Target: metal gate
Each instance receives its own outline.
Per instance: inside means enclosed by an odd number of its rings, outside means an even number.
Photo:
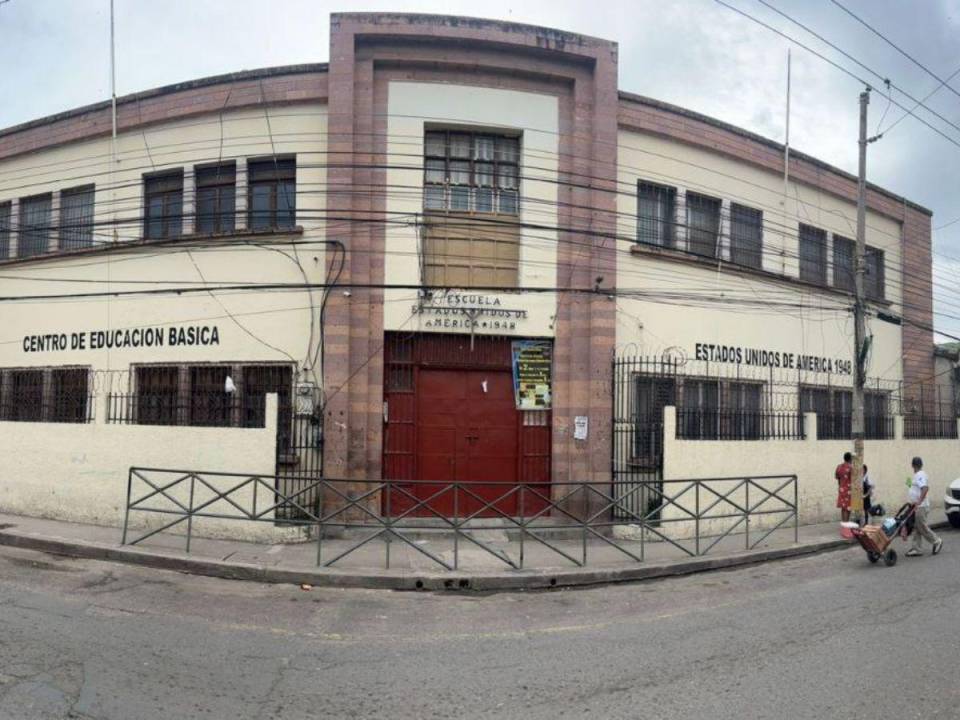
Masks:
[[[613,494],[618,503],[613,508],[614,520],[635,520],[652,512],[661,504],[663,488],[663,407],[676,404],[678,362],[671,358],[620,357],[613,360],[613,397],[612,468]]]
[[[245,425],[249,427],[264,427],[265,395],[276,392],[278,399],[277,433],[275,467],[276,484],[275,517],[279,522],[303,519],[310,513],[316,514],[320,509],[320,491],[317,482],[322,478],[323,458],[321,417],[314,386],[309,384],[294,384],[294,367],[279,364],[244,367],[241,380],[244,392]]]
[[[317,412],[285,413],[281,407],[278,434],[276,473],[277,497],[276,517],[278,521],[307,519],[311,515],[318,516],[322,508],[321,487],[318,482],[323,476],[323,445],[321,419]],[[294,502],[280,502],[287,497]]]

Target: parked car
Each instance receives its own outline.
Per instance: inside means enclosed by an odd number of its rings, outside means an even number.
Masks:
[[[944,502],[947,519],[953,528],[960,528],[960,477],[949,485],[947,494],[945,495]]]

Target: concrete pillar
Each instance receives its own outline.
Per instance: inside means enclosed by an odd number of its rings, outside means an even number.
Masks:
[[[893,419],[894,419],[894,440],[898,441],[902,441],[904,438],[904,417],[901,415],[895,415]]]
[[[103,425],[108,424],[109,415],[110,389],[105,389],[101,392],[93,395],[90,400],[93,406],[93,418],[90,424]]]
[[[663,412],[663,439],[664,451],[666,448],[668,440],[672,440],[676,438],[676,406],[665,406]]]
[[[818,438],[818,425],[817,414],[814,412],[803,413],[804,423],[804,440],[807,442],[817,442]]]

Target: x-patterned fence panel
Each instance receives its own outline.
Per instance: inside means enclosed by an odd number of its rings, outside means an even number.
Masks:
[[[744,549],[753,549],[779,530],[792,529],[795,542],[798,534],[798,491],[796,475],[664,480],[643,487],[621,488],[608,483],[555,482],[549,490],[540,484],[413,481],[320,479],[289,493],[281,492],[275,476],[133,467],[129,472],[122,543],[134,545],[167,531],[182,530],[189,553],[196,519],[304,525],[315,534],[317,566],[332,567],[379,541],[383,566],[390,569],[392,546],[396,544],[448,571],[461,570],[464,545],[516,571],[543,564],[544,552],[531,562],[532,545],[578,568],[614,557],[627,562],[644,562],[651,544],[674,548],[689,556],[702,556],[741,535]],[[133,533],[130,522],[131,514],[159,515],[163,519]],[[444,540],[442,551],[418,538],[425,533]],[[392,500],[403,500],[404,511],[385,515],[380,509],[398,507]],[[516,500],[516,515],[502,511]],[[453,506],[452,516],[436,509]],[[313,501],[323,497],[322,508]],[[641,504],[633,494],[644,496]]]

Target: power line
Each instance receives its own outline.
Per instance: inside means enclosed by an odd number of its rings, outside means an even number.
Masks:
[[[837,0],[830,1],[848,15],[866,28],[929,75],[940,83],[939,88],[945,87],[960,99],[960,93],[948,84],[949,79],[943,79],[914,57],[896,44],[852,11]]]
[[[761,26],[803,49],[855,80],[862,85],[871,86],[869,82],[847,68],[782,31],[744,11],[729,4],[723,0],[713,0],[718,4]],[[960,148],[960,142],[933,125],[894,99],[893,104],[906,112],[927,127],[932,130],[953,145]],[[922,106],[926,109],[952,125],[954,124],[928,107]],[[917,100],[898,88],[897,89],[914,102]],[[882,79],[885,79],[880,75],[871,71],[871,74],[875,74]]]
[[[907,98],[923,108],[956,130],[960,131],[960,126],[915,98],[902,88],[893,83],[889,77],[871,68],[843,49],[803,23],[764,0],[757,1],[799,27],[863,69],[878,78],[889,88],[895,89]]]

